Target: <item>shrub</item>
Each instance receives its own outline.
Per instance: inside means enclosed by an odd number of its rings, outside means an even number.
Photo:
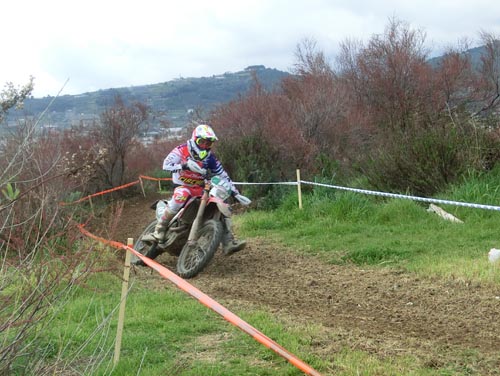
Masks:
[[[50,317],[66,300],[75,284],[83,283],[94,270],[95,262],[93,248],[79,240],[79,232],[73,219],[81,217],[82,213],[78,207],[63,207],[59,205],[70,189],[85,185],[86,165],[77,165],[75,158],[68,157],[61,150],[58,137],[38,136],[36,122],[22,125],[17,133],[7,136],[5,147],[0,150],[0,318],[0,374],[22,374],[27,371],[42,374],[44,350],[39,348],[37,339],[43,336],[43,330],[50,322]]]

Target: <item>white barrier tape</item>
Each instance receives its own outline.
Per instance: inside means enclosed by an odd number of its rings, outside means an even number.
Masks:
[[[248,182],[233,182],[233,184],[238,185],[298,185],[298,183],[296,182],[276,182],[266,183]]]
[[[338,186],[319,183],[304,181],[301,180],[301,183],[306,184],[314,185],[338,189],[348,191],[367,194],[388,197],[399,198],[432,203],[445,204],[467,207],[471,208],[475,208],[500,211],[500,206],[486,205],[480,204],[459,202],[446,200],[437,199],[433,199],[415,196],[411,196],[400,194],[387,193],[361,189],[351,188]]]

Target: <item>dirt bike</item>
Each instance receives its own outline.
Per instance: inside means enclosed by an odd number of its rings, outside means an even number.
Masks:
[[[174,256],[178,256],[177,265],[177,274],[184,278],[192,278],[204,269],[212,259],[229,228],[228,221],[231,216],[230,207],[226,200],[231,196],[231,188],[228,182],[216,176],[205,180],[205,185],[201,196],[190,197],[181,209],[168,224],[165,237],[162,242],[148,242],[141,240],[145,235],[153,233],[158,220],[162,216],[167,204],[164,200],[159,200],[150,207],[156,211],[156,219],[147,226],[134,245],[134,249],[149,258],[153,259],[166,252]],[[235,195],[236,199],[244,205],[248,205],[251,201],[243,195]],[[138,265],[144,265],[143,261],[133,254],[132,263]]]

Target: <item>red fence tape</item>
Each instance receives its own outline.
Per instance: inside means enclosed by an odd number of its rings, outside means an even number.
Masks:
[[[140,180],[136,180],[138,181],[131,182],[121,186],[116,187],[103,191],[92,194],[84,197],[78,200],[74,201],[70,203],[60,202],[59,205],[64,206],[79,203],[97,196],[101,195],[125,188],[129,187],[136,184],[140,183]],[[173,179],[171,178],[158,178],[141,175],[138,177],[141,179],[160,181],[170,181]]]
[[[82,202],[93,197],[94,197],[108,193],[134,185],[140,183],[139,179],[138,181],[131,182],[121,186],[116,187],[103,191],[92,194],[84,197],[78,200],[68,203],[61,202],[60,205],[64,206],[65,205],[69,205]]]
[[[138,257],[147,265],[158,272],[161,276],[171,281],[179,288],[198,300],[200,302],[220,315],[226,320],[254,338],[256,340],[265,346],[274,351],[307,375],[316,376],[321,376],[320,373],[289,352],[277,343],[237,316],[210,297],[174,273],[155,261],[146,257],[132,248],[122,243],[105,239],[97,236],[84,229],[83,225],[79,225],[79,229],[84,235],[116,248],[121,248],[132,253]]]
[[[138,176],[142,179],[150,180],[161,181],[168,181],[173,179],[171,178],[161,178],[151,177],[142,175]]]

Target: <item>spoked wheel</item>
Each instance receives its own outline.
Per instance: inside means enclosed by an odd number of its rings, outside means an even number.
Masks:
[[[149,224],[142,233],[138,239],[135,243],[133,248],[140,253],[151,259],[156,258],[162,251],[156,246],[159,245],[155,242],[143,242],[142,237],[153,232],[157,223],[157,220],[155,220]],[[132,254],[131,259],[131,263],[136,265],[140,265],[145,266],[144,262],[136,256],[137,255]]]
[[[178,275],[184,278],[191,278],[195,276],[205,267],[206,267],[213,257],[222,239],[223,231],[223,226],[221,222],[214,220],[209,220],[199,229],[197,240],[191,244],[186,243],[181,252],[177,264],[177,271]]]

